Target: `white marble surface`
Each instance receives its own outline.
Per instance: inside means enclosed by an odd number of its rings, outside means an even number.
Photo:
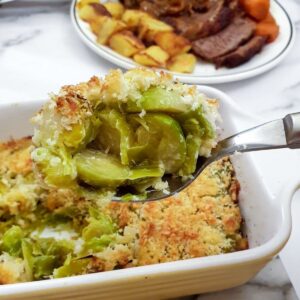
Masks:
[[[69,84],[87,80],[92,74],[103,74],[114,66],[98,57],[85,46],[81,42],[72,27],[69,16],[69,1],[48,1],[49,5],[38,1],[18,1],[0,6],[0,101],[40,99],[46,99],[49,91],[57,91],[62,84]],[[296,43],[288,57],[278,66],[267,73],[245,81],[227,84],[216,86],[229,94],[241,107],[265,119],[280,117],[289,112],[300,111],[300,43],[299,32],[297,32]],[[277,257],[268,266],[246,285],[231,290],[186,298],[203,300],[234,299],[238,300],[267,299],[273,300],[282,299],[293,300],[297,299],[296,293],[291,284],[290,277],[299,295],[300,291],[300,264],[299,260],[300,246],[300,220],[296,216],[300,214],[300,201],[293,203],[293,223],[294,227],[291,238],[285,249],[280,255],[282,260]],[[281,2],[289,12],[299,31],[300,25],[300,0],[282,0]],[[287,267],[288,276],[281,262]]]

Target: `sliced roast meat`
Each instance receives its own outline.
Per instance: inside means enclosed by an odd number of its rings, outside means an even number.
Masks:
[[[236,48],[250,39],[255,29],[255,22],[247,18],[235,17],[232,23],[220,32],[214,35],[205,38],[199,39],[192,44],[192,48],[195,53],[196,54],[206,60],[211,61],[216,58],[223,55],[235,50]]]
[[[199,39],[199,38],[208,36],[217,32],[221,30],[229,24],[232,19],[233,14],[231,9],[223,4],[226,2],[223,0],[219,0],[217,1],[213,1],[209,9],[206,13],[193,13],[190,15],[181,16],[176,18],[170,17],[164,18],[164,22],[165,21],[175,28],[176,32],[181,35],[192,41]]]
[[[138,8],[139,4],[140,1],[138,0],[120,0],[121,4],[122,2],[126,8]]]
[[[239,8],[239,0],[227,0],[227,4],[226,2],[227,5],[230,9],[235,11],[236,10]]]
[[[211,5],[213,3],[218,0],[135,0],[139,2],[139,8],[144,11],[148,13],[157,17],[161,17],[168,16],[172,17],[174,16],[187,15],[188,13],[201,12],[207,12]]]
[[[226,55],[217,58],[212,61],[216,64],[217,69],[218,68],[222,66],[229,68],[233,68],[246,62],[252,58],[255,55],[261,51],[266,42],[266,37],[259,36],[255,36],[251,39],[245,44],[241,46],[234,51]]]
[[[211,4],[211,0],[191,0],[189,1],[190,5],[190,9],[192,12],[192,10],[196,12],[205,12],[209,10]]]
[[[145,0],[140,2],[140,9],[152,15],[157,17],[161,17],[167,15],[178,15],[184,13],[188,11],[190,6],[188,0],[155,0],[149,1]]]

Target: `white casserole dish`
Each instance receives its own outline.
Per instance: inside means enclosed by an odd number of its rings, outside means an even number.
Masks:
[[[220,290],[243,284],[259,271],[270,259],[282,249],[289,237],[291,230],[290,202],[299,182],[290,180],[278,197],[273,197],[272,193],[267,189],[255,162],[256,157],[252,154],[237,155],[233,160],[238,178],[241,184],[240,204],[246,223],[245,230],[249,239],[250,249],[244,251],[215,256],[206,257],[106,272],[59,279],[0,286],[0,299],[101,299],[163,299]],[[5,102],[0,103],[0,140],[12,137],[16,138],[32,134],[32,128],[28,120],[42,106],[42,101],[26,101],[17,103]],[[199,86],[199,90],[213,98],[219,99],[224,131],[222,133],[223,138],[244,128],[251,126],[258,121],[236,107],[233,101],[223,93],[211,87]],[[270,155],[264,156],[264,161],[271,164],[275,161],[270,151]]]

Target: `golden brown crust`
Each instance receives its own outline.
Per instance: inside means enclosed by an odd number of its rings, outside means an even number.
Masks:
[[[11,173],[25,175],[32,171],[32,162],[29,154],[30,152],[31,141],[31,137],[30,136],[17,140],[11,140],[5,143],[0,144],[0,175],[8,172]]]
[[[185,190],[179,194],[161,201],[142,204],[111,204],[111,211],[114,217],[118,219],[120,228],[132,227],[138,228],[139,234],[138,246],[136,250],[137,265],[143,265],[217,254],[235,251],[247,247],[241,236],[241,215],[237,203],[239,188],[231,162],[227,158],[213,164],[205,170],[195,182]]]
[[[39,191],[39,186],[33,181],[32,167],[33,165],[30,156],[31,147],[32,147],[31,137],[26,137],[19,140],[11,140],[5,143],[0,144],[0,216],[5,213],[16,215],[22,212],[30,211],[35,208]]]

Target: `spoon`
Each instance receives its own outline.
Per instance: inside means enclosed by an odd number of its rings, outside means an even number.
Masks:
[[[170,175],[164,175],[162,179],[168,182],[169,186],[169,193],[155,190],[147,190],[147,199],[139,200],[132,199],[131,202],[145,202],[161,200],[178,193],[190,185],[203,171],[206,167],[215,161],[227,156],[237,153],[286,148],[295,149],[300,148],[300,112],[287,115],[287,116],[282,119],[271,121],[236,134],[221,141],[217,145],[211,152],[211,156],[207,158],[201,157],[198,158],[196,169],[191,178],[183,182],[181,178]],[[112,201],[121,201],[119,197],[115,197]]]

